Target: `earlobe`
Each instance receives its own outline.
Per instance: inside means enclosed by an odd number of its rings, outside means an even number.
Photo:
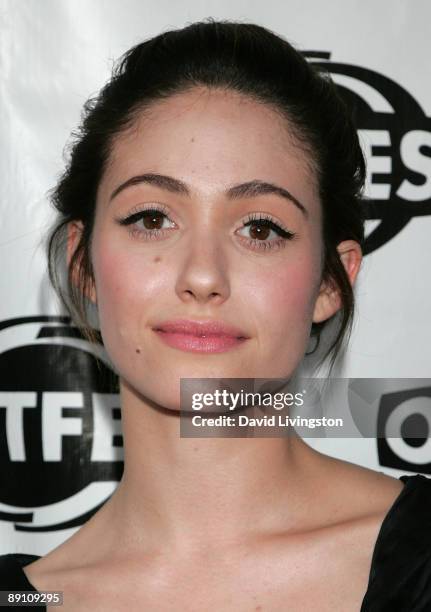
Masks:
[[[323,322],[331,317],[341,308],[342,302],[339,289],[333,280],[331,279],[322,282],[315,305],[313,316],[313,323]],[[351,286],[353,287],[359,271],[362,259],[362,251],[359,243],[353,240],[347,240],[340,243],[337,247],[340,259],[348,276]]]
[[[80,242],[83,230],[83,225],[81,221],[71,221],[67,227],[67,265],[69,269],[70,267],[73,255]],[[87,287],[82,288],[82,279],[80,278],[79,271],[80,262],[79,260],[74,263],[73,269],[71,271],[71,278],[74,286],[84,292],[85,296],[93,303],[97,304],[97,298],[94,283],[91,283],[91,287],[85,286]]]

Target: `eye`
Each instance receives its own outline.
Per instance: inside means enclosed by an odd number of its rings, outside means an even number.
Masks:
[[[146,208],[138,208],[133,210],[124,218],[117,219],[118,223],[123,226],[130,226],[128,230],[131,235],[137,237],[144,239],[156,239],[174,227],[175,223],[171,221],[164,206],[159,204],[153,204]],[[296,235],[273,220],[272,217],[264,213],[252,213],[243,224],[241,230],[245,229],[250,232],[251,238],[246,240],[247,244],[253,249],[262,250],[278,248],[286,245],[287,241],[293,239]],[[277,238],[268,240],[272,234]],[[165,222],[168,222],[168,226],[163,227]],[[242,239],[245,237],[240,234]]]
[[[256,249],[267,249],[284,247],[288,241],[294,238],[296,234],[283,227],[277,223],[268,215],[264,213],[251,213],[247,221],[243,223],[241,230],[245,228],[251,237],[248,240],[249,245]],[[277,237],[275,239],[269,240],[271,233]]]
[[[165,231],[170,229],[170,227],[164,227],[165,220],[172,224],[171,227],[175,225],[169,218],[167,215],[166,209],[161,205],[157,204],[147,208],[141,208],[131,212],[128,216],[117,220],[120,225],[126,226],[130,226],[129,233],[134,236],[150,239],[156,238],[165,233]]]

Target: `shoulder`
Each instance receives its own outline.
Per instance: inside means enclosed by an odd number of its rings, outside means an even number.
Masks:
[[[40,558],[40,556],[21,553],[11,553],[0,555],[0,590],[6,590],[10,589],[17,590],[36,590],[29,582],[22,568],[26,565]]]
[[[327,456],[320,463],[313,472],[317,475],[313,489],[319,494],[320,503],[315,512],[319,521],[326,517],[329,524],[337,523],[372,522],[379,524],[403,490],[405,485],[401,480],[378,471],[343,460]]]
[[[404,475],[400,479],[404,484],[404,488],[387,514],[380,530],[373,556],[368,588],[361,612],[373,609],[399,609],[399,606],[420,612],[431,609],[431,479],[419,474],[414,475]]]

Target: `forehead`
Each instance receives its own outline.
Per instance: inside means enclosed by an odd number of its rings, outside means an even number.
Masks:
[[[208,193],[212,191],[225,190],[228,185],[254,179],[277,182],[288,189],[300,200],[315,206],[318,192],[314,167],[310,156],[295,137],[287,119],[270,106],[233,91],[197,87],[190,90],[153,103],[147,108],[138,112],[128,129],[114,138],[109,159],[100,189],[106,192],[131,176],[148,172],[167,174],[189,183],[196,192]]]

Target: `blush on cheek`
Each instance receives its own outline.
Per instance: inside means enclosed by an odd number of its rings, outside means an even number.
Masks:
[[[267,287],[270,291],[272,296],[271,301],[275,310],[283,317],[283,311],[286,317],[292,321],[307,320],[313,312],[315,299],[318,288],[318,276],[316,273],[316,266],[311,260],[299,261],[274,275],[270,285],[267,283]]]
[[[304,261],[302,265],[292,265],[273,275],[270,282],[267,278],[263,285],[265,289],[265,302],[261,303],[261,315],[268,323],[264,332],[265,341],[268,357],[267,366],[274,372],[274,376],[284,376],[293,371],[303,358],[308,346],[318,279],[316,275],[316,270],[309,261],[307,266]]]
[[[306,320],[310,317],[314,307],[314,300],[316,288],[316,283],[315,274],[310,270],[297,270],[290,274],[285,287],[283,287],[285,298],[288,302],[289,306],[296,315]]]
[[[136,272],[129,259],[114,249],[104,248],[101,252],[95,249],[93,262],[96,285],[99,320],[103,339],[109,353],[109,348],[113,343],[117,345],[121,340],[123,336],[127,336],[129,332],[128,327],[133,324],[133,303],[136,299],[142,286],[136,283]]]
[[[95,270],[98,288],[99,302],[114,309],[124,298],[124,291],[129,291],[130,283],[127,281],[131,271],[129,267],[122,261],[121,257],[116,257],[108,251],[104,251],[103,257],[97,259]]]
[[[135,356],[144,344],[143,337],[152,313],[160,307],[161,299],[168,286],[173,284],[172,271],[168,269],[168,261],[161,269],[162,258],[146,253],[140,248],[132,249],[123,245],[116,245],[115,240],[104,239],[104,246],[100,250],[96,242],[93,257],[101,332],[107,351],[115,365],[124,364],[128,357]]]

